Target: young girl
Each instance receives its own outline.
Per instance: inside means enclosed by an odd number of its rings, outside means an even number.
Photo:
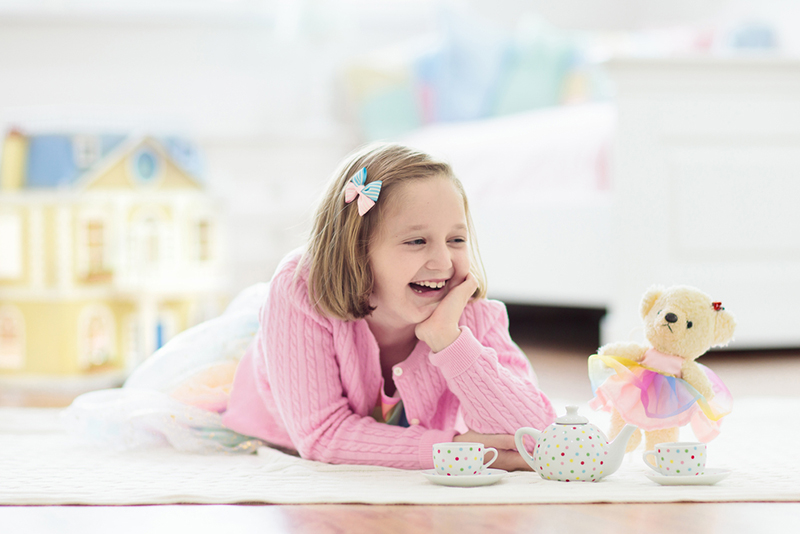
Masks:
[[[331,463],[371,464],[410,469],[432,469],[432,443],[453,441],[479,441],[500,451],[494,468],[527,469],[514,446],[513,433],[522,426],[545,427],[556,418],[549,400],[539,389],[527,358],[509,337],[507,313],[502,303],[486,299],[465,192],[449,166],[417,151],[390,143],[369,146],[347,158],[336,172],[318,209],[308,247],[285,258],[268,286],[268,294],[259,311],[256,335],[238,365],[221,421],[225,431],[253,437],[306,458]],[[125,387],[144,382],[134,374]],[[239,448],[252,448],[252,442],[239,442]]]

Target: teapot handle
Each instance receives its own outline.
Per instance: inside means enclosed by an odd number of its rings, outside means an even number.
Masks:
[[[517,430],[515,434],[515,443],[518,451],[523,459],[531,468],[535,470],[534,459],[528,452],[524,444],[523,436],[528,435],[536,441],[542,433],[536,429],[528,427],[524,427]]]

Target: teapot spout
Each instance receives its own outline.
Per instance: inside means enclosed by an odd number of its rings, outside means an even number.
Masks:
[[[632,434],[638,428],[634,425],[628,424],[621,430],[619,434],[609,445],[609,457],[606,463],[606,475],[614,473],[620,466],[624,457],[627,444]]]

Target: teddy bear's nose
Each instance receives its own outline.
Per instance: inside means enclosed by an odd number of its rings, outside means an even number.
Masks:
[[[676,314],[670,312],[665,315],[665,318],[667,322],[671,323],[675,323],[679,320]]]

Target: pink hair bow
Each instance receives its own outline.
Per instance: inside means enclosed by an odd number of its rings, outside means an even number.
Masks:
[[[345,202],[350,203],[358,197],[358,212],[361,217],[370,210],[378,199],[383,181],[375,181],[365,185],[367,176],[366,167],[364,167],[351,177],[346,185],[345,192]]]

